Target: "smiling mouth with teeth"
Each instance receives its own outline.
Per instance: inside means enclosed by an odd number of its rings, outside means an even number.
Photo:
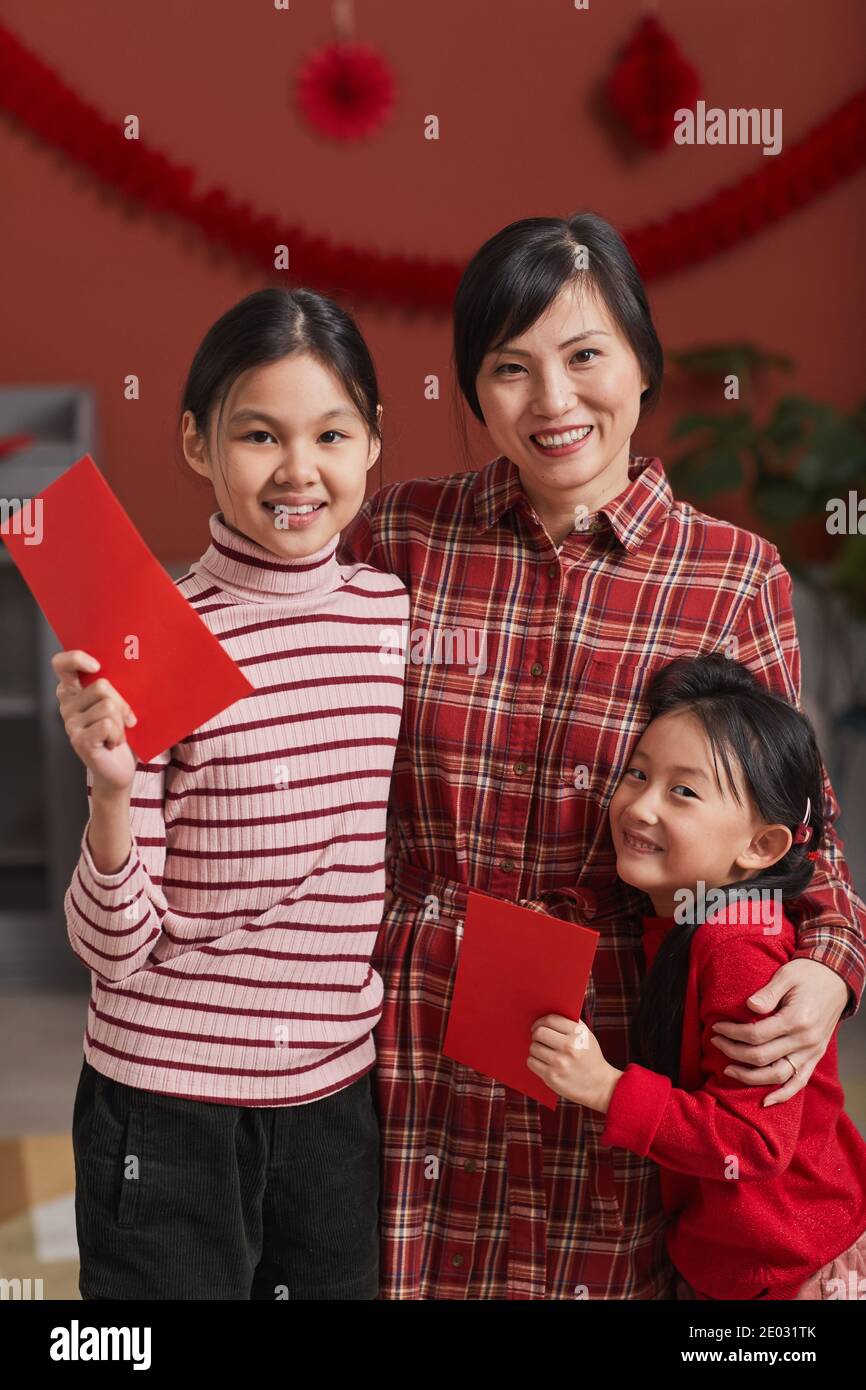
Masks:
[[[326,504],[323,501],[315,504],[306,504],[299,506],[293,506],[288,504],[265,501],[263,505],[268,509],[275,513],[279,511],[283,511],[291,515],[303,515],[318,510]]]
[[[594,426],[588,425],[583,427],[562,432],[549,434],[537,433],[531,436],[532,440],[543,448],[558,448],[579,442],[588,436]]]
[[[623,829],[623,837],[626,845],[636,851],[644,853],[657,853],[661,852],[661,847],[639,836],[637,836]]]

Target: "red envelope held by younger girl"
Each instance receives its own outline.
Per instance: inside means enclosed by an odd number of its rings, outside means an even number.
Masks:
[[[597,931],[470,889],[449,1020],[443,1050],[445,1054],[554,1109],[559,1096],[526,1066],[533,1023],[544,1014],[555,1013],[578,1021],[599,936]]]

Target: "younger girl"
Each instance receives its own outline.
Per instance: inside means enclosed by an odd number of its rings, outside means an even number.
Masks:
[[[589,1028],[553,1014],[535,1022],[528,1066],[561,1095],[607,1115],[600,1143],[652,1158],[660,1165],[668,1251],[681,1277],[679,1296],[718,1299],[818,1299],[863,1297],[866,1284],[866,1146],[843,1108],[835,1034],[804,1088],[784,1103],[763,1105],[765,1089],[748,1086],[726,1074],[727,1056],[713,1043],[713,1023],[754,1019],[747,1002],[796,951],[796,933],[780,902],[802,895],[812,877],[814,849],[823,831],[821,762],[811,727],[803,714],[761,685],[746,668],[721,656],[675,659],[653,677],[647,696],[651,717],[610,804],[610,824],[620,878],[649,895],[655,914],[644,918],[644,946],[649,969],[635,1025],[634,1059],[623,1072],[607,1063]]]
[[[146,765],[136,761],[123,732],[136,721],[123,697],[103,678],[82,689],[77,674],[99,666],[83,651],[55,656],[60,705],[70,741],[86,766],[91,811],[66,903],[69,940],[93,976],[73,1126],[82,1297],[107,1299],[373,1299],[377,1293],[378,1128],[369,1085],[383,984],[369,962],[383,908],[385,816],[403,695],[403,662],[380,636],[409,618],[403,583],[364,564],[337,564],[338,535],[363,503],[366,474],[382,449],[377,383],[369,353],[352,318],[332,301],[310,292],[269,289],[248,296],[211,327],[195,354],[183,396],[183,446],[188,465],[211,482],[219,509],[210,516],[210,545],[177,585],[256,689]]]

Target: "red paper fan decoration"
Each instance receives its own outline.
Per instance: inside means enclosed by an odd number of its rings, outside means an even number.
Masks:
[[[672,140],[674,129],[673,115],[678,108],[693,107],[700,95],[699,73],[685,58],[676,43],[654,16],[646,16],[641,20],[606,82],[604,90],[607,103],[637,141],[653,150],[661,149]]]
[[[396,84],[390,67],[372,46],[358,42],[336,42],[314,53],[299,74],[297,93],[298,104],[308,121],[321,133],[335,139],[350,140],[369,136],[384,124],[394,104]]]

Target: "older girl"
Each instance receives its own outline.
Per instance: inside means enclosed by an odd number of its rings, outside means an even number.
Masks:
[[[92,988],[73,1124],[81,1292],[86,1299],[373,1299],[378,1291],[378,1128],[369,1085],[383,985],[370,960],[383,905],[386,800],[402,704],[402,662],[383,650],[379,632],[404,623],[409,604],[401,581],[367,566],[338,563],[337,540],[363,500],[366,475],[381,451],[378,391],[372,360],[355,323],[336,303],[310,292],[268,289],[242,299],[210,328],[196,352],[183,395],[183,442],[187,463],[214,489],[209,544],[177,586],[249,679],[255,690],[145,765],[136,761],[124,736],[135,714],[104,677],[82,688],[78,673],[99,669],[88,653],[66,652],[54,657],[61,709],[70,741],[86,767],[91,812],[66,904],[69,942],[91,973]]]

